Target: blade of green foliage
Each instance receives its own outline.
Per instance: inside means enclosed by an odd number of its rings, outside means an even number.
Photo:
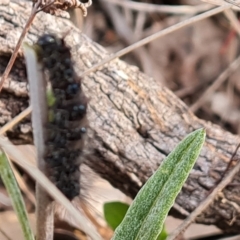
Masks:
[[[24,234],[24,238],[27,240],[34,240],[34,236],[29,223],[25,206],[21,193],[16,180],[13,172],[9,163],[9,161],[6,155],[3,151],[0,150],[0,173],[1,177],[10,197],[15,211],[17,215],[22,228]]]
[[[112,240],[134,240],[138,239],[147,240],[156,240],[162,229],[167,215],[190,172],[199,154],[205,139],[205,129],[199,129],[190,134],[182,141],[176,147],[163,162],[159,168],[149,179],[139,192],[134,200],[122,222],[116,230]]]
[[[118,227],[124,218],[126,214],[129,207],[129,205],[125,203],[119,202],[108,202],[103,205],[104,212],[104,217],[108,225],[114,230]],[[163,227],[162,231],[158,237],[157,240],[164,240],[166,239],[168,235],[166,231],[165,227]]]
[[[104,217],[108,225],[114,230],[119,226],[123,219],[129,207],[129,205],[125,203],[119,202],[107,202],[109,203],[105,203],[103,207],[104,211]]]
[[[166,229],[165,230],[165,225],[164,225],[160,234],[157,238],[157,240],[163,240],[167,239],[168,235]]]

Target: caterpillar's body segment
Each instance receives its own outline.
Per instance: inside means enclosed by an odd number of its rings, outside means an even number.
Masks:
[[[37,44],[39,61],[41,62],[46,73],[48,81],[47,85],[48,123],[46,127],[47,132],[46,147],[47,151],[45,155],[45,159],[46,163],[48,176],[53,182],[62,192],[65,196],[71,200],[76,196],[78,196],[80,191],[80,186],[79,181],[80,175],[79,166],[81,162],[80,158],[83,151],[84,143],[84,137],[87,127],[86,110],[87,112],[87,99],[83,93],[81,88],[81,84],[80,80],[75,73],[72,62],[70,50],[65,44],[64,40],[50,34],[45,34],[38,39]]]

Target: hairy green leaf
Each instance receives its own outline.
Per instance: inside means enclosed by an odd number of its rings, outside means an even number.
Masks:
[[[163,162],[159,168],[148,180],[139,192],[126,214],[123,221],[116,230],[112,240],[155,240],[161,232],[167,215],[190,172],[199,154],[205,139],[205,129],[199,129],[190,134],[182,141],[176,147]]]

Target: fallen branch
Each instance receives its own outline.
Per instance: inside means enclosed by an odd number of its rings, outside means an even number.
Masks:
[[[170,91],[152,79],[142,73],[135,67],[118,60],[115,60],[101,67],[98,71],[83,75],[84,90],[89,98],[89,115],[90,128],[88,132],[89,142],[87,149],[86,163],[110,182],[129,196],[134,197],[141,186],[152,173],[182,138],[195,129],[205,127],[207,131],[207,139],[201,155],[181,193],[177,199],[177,204],[190,213],[205,199],[211,189],[221,177],[227,166],[229,160],[240,140],[239,137],[223,130],[218,126],[198,119],[189,111],[187,106]],[[76,70],[80,73],[85,72],[94,65],[109,57],[108,53],[101,47],[84,36],[67,20],[44,14],[39,13],[30,29],[27,40],[30,44],[35,42],[38,36],[45,32],[64,33],[71,30],[65,41],[74,49],[73,53]],[[25,66],[20,52],[19,56],[11,74],[5,83],[0,98],[0,105],[2,110],[0,120],[1,125],[4,125],[28,106],[27,78],[23,70]],[[196,221],[206,224],[213,224],[230,232],[240,231],[240,216],[235,214],[236,210],[234,206],[240,206],[238,198],[239,190],[230,186],[224,189],[222,193]],[[18,39],[13,38],[9,41],[9,36],[19,36],[23,28],[21,23],[25,22],[27,16],[26,11],[30,12],[30,3],[22,4],[11,3],[0,6],[0,17],[8,22],[0,31],[0,54],[1,58],[0,69],[4,69],[5,60],[9,57]],[[31,141],[31,130],[26,131],[26,126],[30,126],[29,119],[19,125],[12,132],[8,132],[8,136],[15,142]],[[240,180],[237,175],[233,180],[235,184],[240,184]],[[177,215],[177,210],[173,209],[172,214]],[[229,206],[228,202],[235,202]],[[14,18],[11,12],[15,12]]]

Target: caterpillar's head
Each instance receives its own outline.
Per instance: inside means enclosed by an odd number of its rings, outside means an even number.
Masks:
[[[45,34],[39,38],[37,42],[37,43],[40,47],[44,48],[55,45],[60,45],[62,44],[61,40],[54,35],[52,34]]]
[[[40,37],[35,45],[37,51],[39,56],[43,55],[46,57],[50,55],[54,52],[57,51],[63,47],[63,43],[62,39],[59,38],[52,34],[44,34],[44,35]]]

